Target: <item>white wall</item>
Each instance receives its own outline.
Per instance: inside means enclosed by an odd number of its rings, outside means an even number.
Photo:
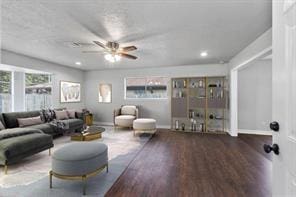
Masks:
[[[159,126],[169,126],[171,113],[170,110],[170,99],[158,100],[124,100],[124,77],[151,76],[183,77],[196,76],[224,76],[228,75],[228,66],[219,64],[217,65],[208,65],[186,66],[155,68],[137,69],[116,70],[90,71],[86,72],[85,79],[85,88],[86,107],[92,111],[95,116],[95,121],[107,123],[113,122],[112,115],[114,109],[124,104],[131,104],[140,105],[140,115],[143,117],[152,118],[156,119]],[[112,103],[98,103],[98,85],[101,83],[108,83],[112,84]]]
[[[2,58],[0,63],[4,64],[21,67],[31,69],[38,70],[51,73],[53,74],[53,79],[52,77],[53,83],[53,107],[66,107],[70,109],[80,109],[85,107],[84,103],[85,99],[84,92],[84,71],[77,69],[64,66],[49,62],[34,58],[18,54],[5,50],[1,50]],[[64,103],[60,103],[59,97],[60,95],[60,89],[59,85],[61,80],[76,82],[81,82],[82,93],[81,102],[77,103],[70,103],[66,104]],[[16,102],[14,106],[19,106]],[[19,110],[18,108],[15,110]]]
[[[230,124],[229,134],[232,136],[237,136],[238,132],[238,113],[237,95],[237,73],[240,66],[241,68],[258,57],[256,56],[263,55],[260,53],[265,53],[269,52],[269,54],[272,47],[272,30],[271,28],[268,30],[250,44],[246,47],[239,53],[233,57],[230,61],[228,65],[230,78],[230,111],[229,126]]]
[[[261,131],[269,133],[269,123],[271,122],[272,104],[271,106],[272,96],[272,60],[256,60],[250,63],[249,63],[247,67],[243,69],[238,71],[238,124],[239,132],[250,131]]]

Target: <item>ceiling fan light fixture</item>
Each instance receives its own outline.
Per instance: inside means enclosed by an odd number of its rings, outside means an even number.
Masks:
[[[200,53],[201,58],[202,57],[204,57],[208,56],[208,55],[207,51],[204,51]]]
[[[121,60],[121,56],[117,54],[107,54],[104,56],[107,61],[112,62],[112,63],[117,62]]]
[[[115,56],[114,54],[114,58],[116,61],[120,61],[121,60],[121,56],[116,54]]]

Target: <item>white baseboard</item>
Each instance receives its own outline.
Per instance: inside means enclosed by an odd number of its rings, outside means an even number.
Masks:
[[[262,135],[272,135],[272,131],[267,131],[257,130],[253,130],[239,129],[238,132],[240,134],[247,134]]]
[[[109,126],[113,126],[114,125],[113,122],[106,122],[94,121],[94,124],[101,125]],[[157,128],[170,129],[171,128],[170,125],[157,125]]]
[[[93,123],[97,125],[102,125],[109,126],[113,126],[114,125],[113,122],[106,122],[94,121]]]

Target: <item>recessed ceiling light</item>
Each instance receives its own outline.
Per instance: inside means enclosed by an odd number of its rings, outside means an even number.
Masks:
[[[204,51],[200,53],[201,58],[202,57],[205,57],[209,54],[205,51]]]
[[[81,65],[81,62],[75,62],[76,65]]]

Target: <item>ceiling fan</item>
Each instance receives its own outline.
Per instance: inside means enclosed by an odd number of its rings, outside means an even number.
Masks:
[[[105,44],[102,43],[98,41],[93,41],[95,44],[105,49],[105,59],[111,62],[115,62],[118,61],[123,57],[130,59],[137,59],[137,57],[133,55],[128,54],[127,52],[133,51],[137,49],[137,47],[135,46],[120,47],[118,42],[111,42],[109,41]],[[83,53],[97,53],[102,51],[83,51]]]

